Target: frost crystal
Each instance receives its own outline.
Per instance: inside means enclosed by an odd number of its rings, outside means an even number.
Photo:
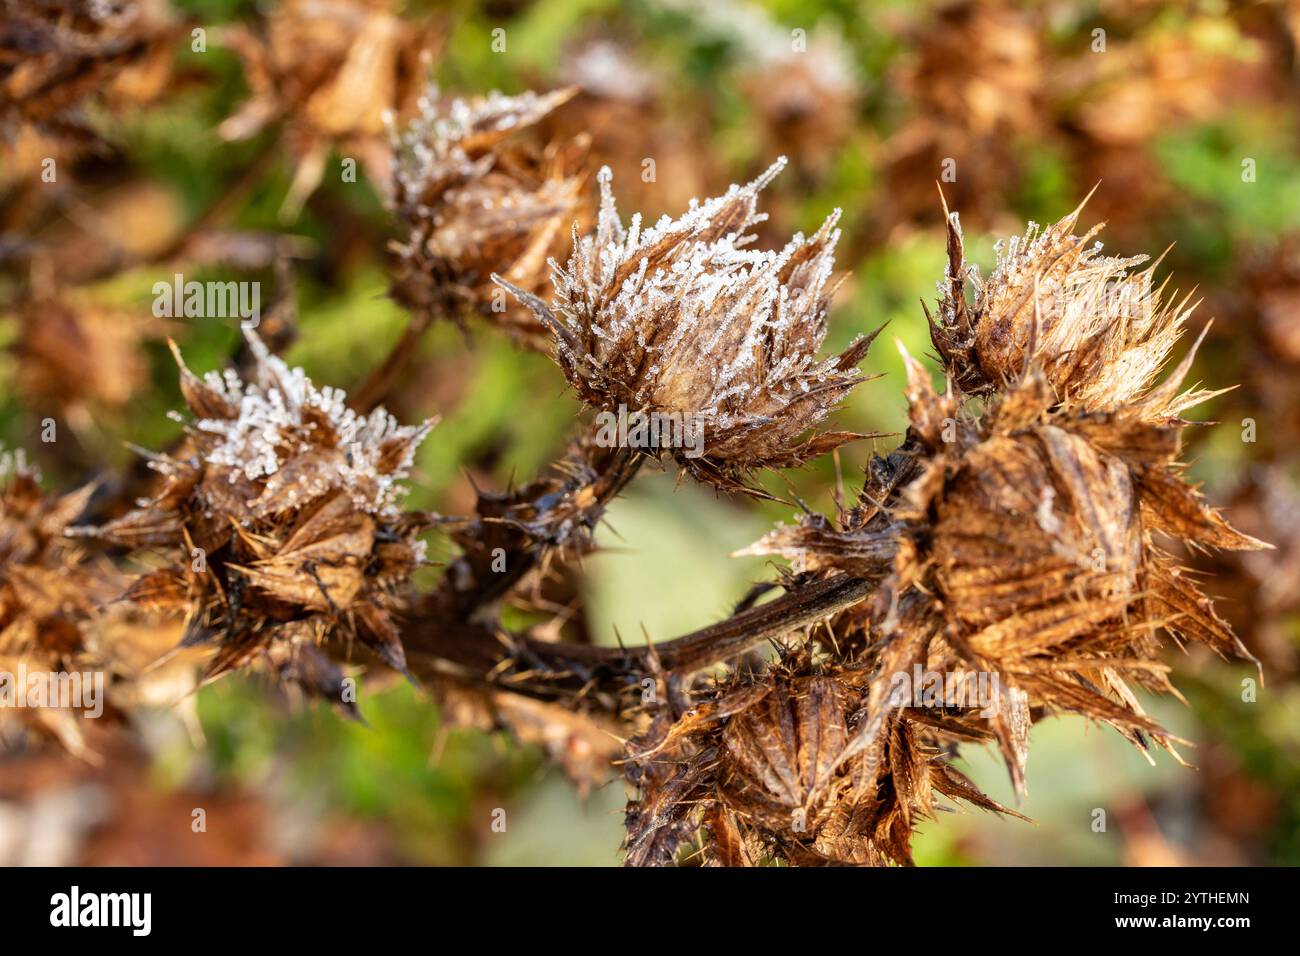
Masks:
[[[1148,262],[1148,256],[1104,256],[1100,242],[1093,241],[1099,226],[1079,237],[1073,234],[1081,208],[1046,229],[1031,221],[1023,234],[995,244],[996,265],[985,283],[971,265],[964,265],[960,227],[955,212],[948,221],[950,258],[937,323],[932,323],[932,337],[952,377],[966,392],[985,393],[1022,374],[1030,355],[1042,365],[1057,396],[1097,410],[1133,402],[1151,386],[1182,331],[1188,314],[1187,301],[1162,303],[1162,288],[1153,281],[1153,267],[1133,271]],[[974,278],[975,294],[968,302],[960,280]]]
[[[520,130],[533,125],[576,93],[576,88],[508,96],[495,92],[483,98],[443,100],[432,86],[419,101],[419,115],[399,132],[393,129],[393,195],[398,215],[410,231],[405,242],[394,247],[399,259],[392,296],[426,321],[444,317],[460,323],[470,313],[503,327],[523,343],[545,348],[546,332],[523,307],[503,308],[502,292],[488,281],[493,272],[505,272],[511,281],[534,292],[547,284],[546,259],[564,249],[570,223],[583,216],[587,141],[552,143],[543,151],[527,137],[511,138]]]
[[[608,167],[597,175],[601,195],[595,233],[576,239],[567,267],[551,261],[554,301],[549,309],[541,300],[503,281],[553,331],[557,360],[581,397],[596,409],[631,408],[690,416],[703,423],[706,465],[710,478],[763,467],[783,467],[803,461],[815,446],[825,452],[828,435],[799,445],[798,436],[820,421],[861,378],[855,367],[869,344],[861,339],[840,356],[816,357],[826,333],[839,211],[835,210],[811,238],[798,233],[780,250],[752,250],[749,229],[767,218],[756,210],[759,192],[786,166],[783,157],[754,181],[702,202],[694,200],[680,218],[664,217],[647,229],[635,215],[625,227],[616,208]]]
[[[514,97],[494,91],[481,98],[442,100],[437,86],[431,86],[418,101],[419,113],[402,131],[390,130],[394,149],[393,164],[394,177],[401,190],[412,196],[422,196],[432,184],[473,179],[487,172],[493,162],[490,155],[481,155],[483,150],[520,128],[532,125],[572,96],[571,90],[561,90],[543,94],[528,91]]]
[[[331,387],[317,388],[300,368],[291,368],[250,332],[246,335],[257,361],[257,381],[244,383],[232,370],[206,373],[203,384],[237,413],[232,417],[200,417],[192,427],[205,437],[203,459],[208,464],[227,469],[231,485],[241,476],[251,482],[266,481],[267,492],[275,491],[285,499],[267,505],[286,507],[312,500],[334,489],[347,489],[358,509],[372,515],[392,516],[405,489],[398,483],[408,475],[416,449],[433,425],[403,426],[381,407],[365,417],[346,406],[344,391]]]

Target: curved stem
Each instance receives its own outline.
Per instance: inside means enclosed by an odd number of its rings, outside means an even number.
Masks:
[[[684,675],[737,656],[768,641],[777,639],[858,603],[875,589],[875,581],[843,574],[803,585],[770,602],[746,609],[725,620],[668,641],[639,648],[621,648],[550,642],[500,632],[486,625],[451,620],[436,613],[411,621],[402,637],[415,674],[453,670],[463,674],[477,674],[482,682],[527,695],[551,698],[584,694],[610,708],[617,707],[617,695],[638,679],[658,668]]]
[[[403,369],[415,352],[420,339],[432,323],[432,313],[426,310],[419,310],[414,313],[399,338],[383,361],[354,389],[349,399],[349,405],[359,413],[367,413],[383,402]]]

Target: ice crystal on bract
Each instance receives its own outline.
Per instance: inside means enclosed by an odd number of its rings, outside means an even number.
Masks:
[[[586,139],[550,145],[541,152],[507,138],[537,122],[573,96],[575,89],[507,96],[496,92],[478,99],[443,99],[435,86],[422,95],[419,115],[394,135],[394,198],[398,215],[411,231],[406,241],[393,247],[399,259],[393,295],[424,321],[441,316],[461,323],[467,310],[505,329],[526,344],[545,343],[545,330],[527,310],[511,302],[488,278],[496,271],[532,292],[545,285],[547,258],[565,251],[570,226],[582,217]]]
[[[1031,355],[1038,360],[1057,397],[1090,410],[1129,403],[1152,384],[1191,312],[1186,298],[1172,305],[1161,301],[1165,286],[1155,286],[1154,265],[1136,273],[1132,269],[1147,262],[1147,256],[1119,257],[1101,255],[1101,244],[1093,241],[1101,227],[1095,227],[1082,236],[1072,235],[1082,207],[1044,230],[1032,222],[1024,234],[999,245],[995,270],[983,283],[976,269],[964,263],[962,237],[955,213],[948,218],[949,268],[937,319],[931,319],[931,337],[950,374],[963,390],[978,395],[997,390],[1023,372]],[[965,283],[970,278],[975,288],[973,300],[967,301]]]
[[[302,506],[332,490],[347,490],[359,511],[392,518],[417,447],[432,426],[429,421],[418,427],[402,426],[381,407],[364,417],[346,406],[344,393],[328,386],[318,390],[301,369],[291,369],[279,358],[270,354],[260,340],[250,334],[249,341],[257,360],[257,382],[244,383],[231,373],[208,372],[203,381],[202,418],[195,422],[207,466],[226,471],[230,485],[239,481],[262,482],[262,494],[249,503],[250,514],[270,514]],[[187,379],[188,391],[193,392],[198,383]]]
[[[556,359],[580,398],[595,409],[615,412],[620,408],[674,415],[696,422],[703,432],[703,455],[693,458],[674,451],[679,462],[699,478],[737,489],[746,474],[758,469],[797,465],[858,436],[848,433],[823,433],[801,441],[863,377],[857,369],[871,338],[860,338],[838,356],[816,357],[826,333],[826,317],[836,284],[832,279],[838,210],[809,238],[797,233],[781,250],[751,250],[748,229],[765,218],[756,209],[759,191],[786,165],[781,159],[755,181],[704,202],[696,202],[677,220],[666,217],[644,230],[638,214],[626,228],[617,214],[608,168],[600,171],[601,202],[596,231],[578,240],[566,267],[551,263],[555,297],[551,306],[504,281],[553,332]]]
[[[188,644],[217,643],[205,675],[210,679],[243,664],[264,663],[279,677],[341,704],[342,673],[316,646],[359,640],[393,668],[404,669],[405,661],[393,616],[402,607],[402,592],[424,557],[424,544],[415,537],[429,522],[426,514],[400,511],[398,503],[415,450],[433,424],[403,426],[381,408],[364,417],[347,407],[341,390],[316,387],[301,369],[291,369],[249,332],[248,340],[257,364],[253,381],[244,382],[232,371],[195,376],[178,357],[183,397],[195,417],[181,452],[152,459],[163,480],[156,497],[94,532],[101,538],[126,547],[162,550],[173,563],[136,580],[125,597],[142,608],[186,615]]]
[[[559,90],[540,95],[530,90],[513,97],[494,91],[481,98],[444,100],[436,86],[426,90],[419,103],[420,114],[395,135],[394,177],[401,194],[409,202],[415,202],[452,182],[485,174],[492,166],[489,150],[516,131],[533,125],[572,96],[572,90]]]

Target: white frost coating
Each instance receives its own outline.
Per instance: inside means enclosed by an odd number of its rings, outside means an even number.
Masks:
[[[0,447],[0,484],[6,483],[16,476],[30,475],[39,480],[39,471],[28,462],[25,450],[21,448],[10,450]]]
[[[433,426],[428,421],[418,426],[403,426],[381,407],[364,417],[346,406],[344,391],[331,387],[317,388],[300,368],[292,368],[270,352],[254,333],[245,333],[258,362],[257,382],[244,383],[233,370],[206,373],[203,382],[239,409],[236,419],[199,419],[193,428],[219,440],[206,454],[206,462],[231,468],[231,482],[240,474],[250,480],[271,478],[291,459],[320,447],[305,437],[314,425],[304,417],[303,411],[313,409],[323,412],[336,436],[332,446],[343,454],[300,479],[312,496],[333,488],[349,488],[358,508],[372,515],[391,516],[406,489],[398,483],[407,476],[417,447]],[[404,454],[395,466],[380,472],[380,460],[395,439],[404,445]],[[284,492],[291,498],[297,493],[291,484]]]
[[[495,91],[484,97],[469,99],[456,98],[445,104],[436,85],[430,85],[418,102],[419,114],[400,131],[392,127],[392,117],[387,117],[393,149],[392,170],[400,192],[417,198],[429,185],[443,181],[476,179],[487,172],[493,161],[489,155],[473,161],[462,147],[466,139],[473,136],[505,132],[535,123],[571,95],[564,90],[541,94],[530,91],[511,97]]]
[[[625,229],[618,214],[608,166],[599,171],[600,204],[595,235],[579,238],[566,270],[551,260],[556,310],[577,341],[592,342],[591,354],[577,357],[563,338],[556,344],[564,357],[577,365],[614,363],[620,337],[630,333],[657,358],[641,381],[640,402],[654,404],[653,390],[660,371],[677,362],[705,362],[704,373],[712,376],[713,394],[706,408],[687,410],[731,422],[725,411],[755,385],[753,373],[758,370],[758,383],[777,392],[808,391],[807,377],[818,381],[833,369],[836,359],[817,364],[814,354],[826,333],[816,309],[832,272],[840,211],[836,209],[811,239],[798,234],[780,251],[758,251],[745,248],[752,239],[745,231],[767,218],[755,210],[758,193],[787,165],[783,156],[751,184],[731,187],[722,197],[691,201],[687,213],[675,220],[666,216],[644,231],[637,215]],[[810,246],[821,246],[805,286],[792,298],[780,275],[793,258]],[[647,253],[663,241],[679,242],[670,266],[649,272]],[[647,345],[643,335],[654,325],[645,317],[672,312],[676,322],[659,342]],[[725,234],[711,238],[704,235],[717,215],[733,210],[739,199],[742,211]],[[720,301],[729,304],[720,321],[705,329],[702,323]],[[791,342],[791,331],[797,324],[813,323],[799,343]],[[727,363],[709,368],[706,357],[716,353],[731,355]],[[741,327],[738,347],[722,349],[721,342],[734,338]],[[765,369],[757,370],[764,356],[775,360]]]

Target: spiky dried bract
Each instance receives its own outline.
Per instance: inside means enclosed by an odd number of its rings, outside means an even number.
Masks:
[[[390,157],[384,129],[385,113],[410,109],[422,90],[441,31],[438,25],[401,16],[392,0],[283,0],[256,29],[236,25],[223,30],[222,39],[241,58],[252,95],[218,129],[225,140],[242,140],[254,136],[273,120],[286,123],[285,142],[297,159],[297,168],[285,209],[294,213],[319,185],[330,149],[338,147],[347,159],[360,160],[381,189],[386,183],[385,169]]]
[[[926,471],[907,491],[911,512],[936,518],[914,542],[920,559],[931,561],[934,589],[952,616],[944,640],[948,658],[997,671],[1007,685],[1027,692],[1030,706],[1078,712],[1112,724],[1144,748],[1148,737],[1171,749],[1171,738],[1146,716],[1129,686],[1129,680],[1155,691],[1173,691],[1157,655],[1161,630],[1226,656],[1250,657],[1191,577],[1160,544],[1162,538],[1193,546],[1252,550],[1266,545],[1235,530],[1185,481],[1179,459],[1184,411],[1217,393],[1182,389],[1195,349],[1159,385],[1155,381],[1191,310],[1165,305],[1148,269],[1133,276],[1128,270],[1145,259],[1102,257],[1089,242],[1097,231],[1074,237],[1079,210],[1047,229],[1013,239],[988,282],[968,304],[961,289],[965,271],[956,216],[949,216],[949,267],[940,320],[931,327],[951,379],[963,390],[988,395],[982,414],[961,415],[954,396],[935,393],[923,368],[907,358],[913,431],[927,450]],[[997,728],[1017,784],[1023,784],[1023,752],[1005,725]]]
[[[112,580],[96,565],[87,561],[83,550],[63,535],[68,525],[82,514],[94,490],[93,484],[59,497],[41,491],[37,470],[28,464],[22,452],[0,452],[0,671],[7,676],[6,693],[26,694],[26,686],[15,686],[21,675],[64,674],[103,669],[96,657],[93,625],[99,605],[111,599]],[[86,754],[81,711],[48,699],[40,706],[15,706],[11,700],[0,711],[0,727],[15,721],[55,736],[72,754]]]
[[[933,514],[933,523],[911,536],[918,570],[950,615],[941,642],[931,645],[927,667],[942,670],[961,665],[996,673],[1005,689],[1026,695],[1023,709],[1076,712],[1113,725],[1145,750],[1149,738],[1173,751],[1173,740],[1144,713],[1129,682],[1157,692],[1173,692],[1158,657],[1162,629],[1185,641],[1204,644],[1223,656],[1250,657],[1198,586],[1157,542],[1156,532],[1192,544],[1244,549],[1263,545],[1235,531],[1186,484],[1176,463],[1184,422],[1175,414],[1188,400],[1175,394],[1189,361],[1161,385],[1118,407],[1101,412],[1059,403],[1043,369],[1035,363],[979,416],[948,418],[948,433],[931,435],[925,472],[907,491],[907,506],[913,514]],[[928,374],[909,359],[913,424],[938,418],[940,397],[929,388]],[[1001,714],[993,723],[1016,785],[1022,789],[1026,749],[1023,737]]]
[[[956,213],[947,216],[949,265],[937,318],[931,320],[931,335],[949,373],[962,390],[975,395],[997,391],[1024,372],[1031,356],[1039,362],[1058,399],[1092,410],[1129,403],[1152,384],[1191,311],[1187,298],[1174,304],[1163,301],[1164,286],[1154,285],[1154,265],[1140,271],[1132,271],[1147,261],[1147,256],[1117,257],[1101,255],[1101,244],[1093,241],[1101,225],[1079,236],[1073,234],[1082,207],[1044,230],[1032,222],[1024,235],[999,244],[996,267],[986,282],[964,261],[962,233]],[[966,299],[966,282],[974,285],[973,300]]]
[[[394,137],[394,197],[397,213],[411,232],[407,242],[394,246],[399,258],[394,296],[421,316],[444,316],[460,322],[468,309],[534,347],[543,347],[548,339],[544,326],[489,281],[497,272],[533,293],[546,284],[547,260],[566,251],[570,225],[583,217],[586,140],[552,144],[540,152],[513,138],[517,132],[535,124],[574,95],[574,89],[506,96],[499,93],[473,99],[444,99],[431,87],[420,100],[420,113]]]
[[[535,570],[545,573],[554,559],[571,560],[594,550],[593,532],[611,500],[634,478],[642,461],[636,453],[620,448],[602,448],[586,437],[576,442],[550,474],[504,492],[478,491],[475,515],[471,518],[445,519],[448,532],[462,550],[443,578],[442,598],[453,612],[466,617],[484,603],[491,603]]]
[[[154,456],[149,464],[163,477],[157,496],[94,532],[102,539],[124,547],[161,550],[169,563],[135,581],[125,597],[143,608],[187,615],[187,645],[214,642],[218,647],[204,674],[209,680],[242,665],[261,663],[285,679],[343,705],[341,672],[317,646],[362,641],[392,668],[406,669],[394,617],[401,605],[401,590],[424,558],[424,544],[415,537],[428,523],[427,515],[400,510],[403,485],[416,449],[432,425],[403,426],[381,408],[364,417],[347,408],[341,390],[316,387],[300,369],[291,369],[248,332],[249,343],[257,364],[255,381],[243,382],[233,370],[196,377],[177,356],[184,398],[193,416],[181,454]]]
[[[0,6],[4,29],[0,33],[0,145],[11,163],[16,154],[21,164],[40,170],[43,158],[70,156],[102,144],[88,117],[87,105],[100,100],[115,109],[147,103],[164,93],[171,76],[174,44],[181,31],[165,0],[5,0]]]
[[[932,714],[912,708],[896,710],[874,748],[862,743],[877,736],[871,672],[879,667],[878,650],[845,634],[835,662],[815,665],[808,650],[786,654],[761,675],[734,674],[703,687],[685,711],[658,704],[646,729],[629,743],[626,772],[641,794],[628,806],[627,864],[636,866],[678,863],[694,837],[702,837],[704,861],[712,865],[751,866],[781,861],[797,865],[862,865],[911,864],[910,836],[917,822],[934,814],[940,796],[1000,812],[1011,812],[990,800],[947,762],[948,751],[955,742],[991,738],[976,716],[959,708]]]
[[[731,489],[741,489],[746,476],[758,469],[796,466],[860,435],[827,432],[803,439],[863,377],[857,368],[871,341],[860,337],[839,356],[816,357],[826,333],[826,317],[836,284],[832,279],[838,210],[810,238],[797,233],[780,251],[750,250],[748,229],[765,218],[756,209],[759,193],[786,164],[782,159],[748,185],[731,187],[726,195],[693,205],[677,220],[666,217],[644,231],[638,214],[626,228],[617,213],[607,168],[600,171],[601,205],[596,232],[578,240],[566,267],[552,266],[555,295],[552,306],[504,281],[554,333],[556,360],[581,399],[593,408],[617,415],[620,410],[672,416],[694,424],[703,444],[689,455],[674,447],[674,458],[697,478]]]
[[[715,737],[705,739],[700,716],[737,708],[711,703],[649,730],[636,760],[643,793],[630,818],[630,862],[668,862],[696,831],[706,834],[706,854],[725,863],[775,855],[793,862],[905,862],[913,821],[930,809],[931,789],[997,809],[949,768],[938,753],[963,739],[996,741],[1018,792],[1024,789],[1029,725],[1050,712],[1076,713],[1112,725],[1145,752],[1152,741],[1174,752],[1176,741],[1144,712],[1134,688],[1175,694],[1160,656],[1162,632],[1228,657],[1251,658],[1197,584],[1160,541],[1168,537],[1185,546],[1252,550],[1266,545],[1237,531],[1187,483],[1178,464],[1184,411],[1215,393],[1182,388],[1192,354],[1159,384],[1155,382],[1188,312],[1164,307],[1148,272],[1127,274],[1140,259],[1103,259],[1071,233],[1078,212],[1049,229],[1013,242],[973,304],[966,302],[960,232],[950,217],[949,273],[935,339],[951,375],[947,392],[935,391],[928,371],[904,352],[911,425],[906,441],[887,457],[873,459],[860,501],[831,521],[815,515],[768,535],[748,552],[786,556],[799,574],[847,572],[875,583],[873,597],[804,635],[802,651],[754,681],[765,701],[742,718],[714,719]],[[983,674],[993,692],[977,711],[944,693],[934,707],[894,694],[892,682],[914,670],[928,675]],[[835,783],[852,766],[857,784]],[[823,747],[840,756],[824,765]],[[784,820],[796,810],[800,831]],[[812,671],[788,661],[817,661]]]

